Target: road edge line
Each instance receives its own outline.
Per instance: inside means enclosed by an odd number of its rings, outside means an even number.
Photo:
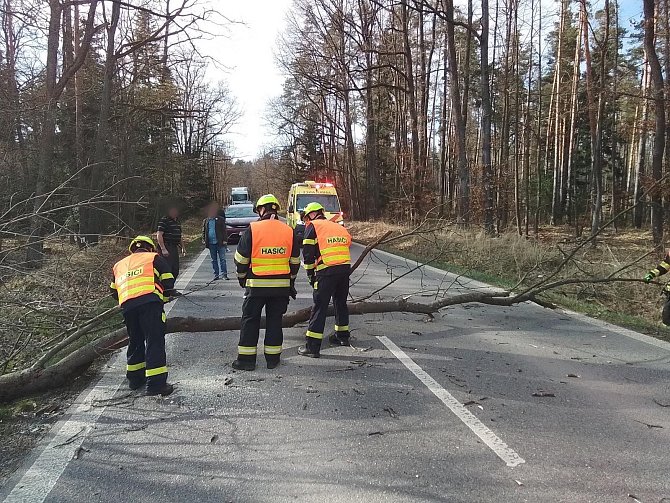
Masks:
[[[524,459],[504,442],[491,430],[485,425],[449,392],[416,363],[401,349],[386,336],[376,336],[392,354],[442,402],[509,467],[514,467],[526,463]]]
[[[42,449],[25,469],[20,477],[5,496],[4,503],[42,503],[48,496],[69,463],[74,457],[88,435],[94,428],[97,421],[106,410],[106,406],[94,407],[93,402],[108,399],[116,393],[124,380],[123,374],[120,370],[125,359],[122,351],[115,355],[107,366],[99,380],[81,392],[60,421],[53,426],[48,436],[36,446],[34,450]],[[187,286],[206,258],[208,251],[204,249],[176,282],[181,289]],[[164,306],[167,315],[178,300]]]

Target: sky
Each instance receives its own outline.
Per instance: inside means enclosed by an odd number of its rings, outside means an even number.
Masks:
[[[264,146],[271,146],[273,138],[272,132],[266,128],[265,119],[267,105],[270,99],[281,94],[282,90],[283,78],[275,62],[274,54],[277,40],[285,27],[292,0],[212,0],[219,13],[236,22],[229,26],[228,33],[218,37],[206,44],[205,51],[220,63],[208,69],[211,80],[225,80],[232,93],[236,98],[243,115],[226,139],[231,144],[233,157],[251,161],[262,151]]]

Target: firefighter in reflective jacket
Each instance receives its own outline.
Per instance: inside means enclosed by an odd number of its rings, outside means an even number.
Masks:
[[[238,355],[232,366],[238,370],[255,370],[262,309],[265,308],[266,320],[264,351],[267,367],[273,369],[279,365],[283,341],[282,319],[288,307],[289,297],[296,298],[294,283],[300,266],[300,243],[290,227],[278,220],[277,213],[280,207],[279,202],[274,195],[269,194],[261,197],[256,203],[255,211],[260,217],[258,221],[252,223],[249,229],[242,234],[234,257],[239,283],[245,289]]]
[[[130,255],[116,263],[113,267],[114,280],[111,284],[113,295],[118,301],[122,309],[129,340],[127,354],[127,375],[130,389],[134,390],[146,386],[146,394],[168,396],[173,390],[173,386],[167,383],[168,370],[166,364],[165,339],[165,317],[163,306],[171,294],[174,287],[174,278],[170,266],[165,259],[156,253],[156,247],[152,239],[146,236],[136,236],[129,245]]]
[[[306,224],[303,242],[303,251],[304,265],[313,289],[314,304],[306,335],[306,345],[297,349],[300,355],[315,358],[320,357],[320,350],[329,304],[332,296],[334,306],[335,322],[335,332],[328,337],[332,345],[350,346],[349,317],[347,303],[351,258],[350,252],[351,236],[343,226],[325,218],[323,205],[314,202],[307,205],[304,210],[303,220]]]

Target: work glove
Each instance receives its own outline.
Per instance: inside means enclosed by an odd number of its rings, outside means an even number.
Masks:
[[[290,292],[289,294],[292,299],[295,300],[297,299],[297,291],[295,287],[295,286],[292,285],[290,288]]]
[[[644,282],[648,284],[649,283],[655,278],[655,275],[653,273],[649,272],[643,277]]]
[[[313,288],[316,281],[316,279],[315,275],[311,275],[310,277],[309,275],[309,283],[312,288]]]

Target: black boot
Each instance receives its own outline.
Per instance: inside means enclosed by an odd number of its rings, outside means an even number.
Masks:
[[[278,356],[271,358],[270,357],[266,357],[266,362],[268,370],[269,369],[274,369],[279,366],[280,362],[280,358],[281,357]]]
[[[160,395],[164,397],[170,395],[174,390],[174,385],[166,383],[158,388],[148,388],[146,392],[146,396],[155,396]]]
[[[332,345],[343,346],[350,346],[350,335],[349,331],[343,331],[341,332],[335,332],[329,336],[329,341]]]
[[[241,360],[239,358],[232,362],[233,369],[237,370],[250,371],[254,371],[256,367],[255,361]]]
[[[136,390],[141,388],[145,386],[146,384],[146,380],[147,379],[144,378],[140,379],[129,379],[129,389],[132,390]]]
[[[321,341],[307,336],[305,346],[300,346],[298,349],[298,354],[302,356],[313,358],[320,358],[320,347]]]

